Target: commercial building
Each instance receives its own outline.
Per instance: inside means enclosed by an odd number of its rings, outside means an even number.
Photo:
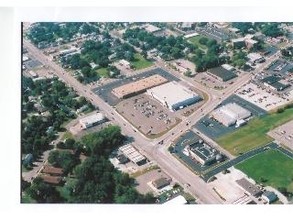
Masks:
[[[151,24],[147,24],[142,27],[149,33],[155,33],[161,30],[162,29],[158,27]]]
[[[273,76],[269,76],[265,78],[262,81],[264,84],[266,86],[273,90],[280,91],[281,91],[291,86],[289,85],[291,84],[286,83],[286,81],[282,80],[281,79],[281,78]]]
[[[92,115],[90,115],[88,116],[79,120],[80,126],[81,124],[82,129],[86,129],[96,125],[99,124],[103,123],[106,119],[102,113],[96,113]]]
[[[129,83],[113,89],[112,92],[115,96],[121,99],[123,98],[127,98],[132,96],[138,94],[145,92],[146,90],[151,88],[162,84],[168,82],[168,80],[160,75],[158,74],[154,75],[137,81],[135,82]]]
[[[231,40],[232,44],[233,47],[236,48],[241,49],[239,48],[246,47],[248,49],[250,49],[254,47],[258,44],[258,41],[254,40],[253,37],[255,36],[251,35],[246,35],[245,37],[241,38],[233,39]]]
[[[157,189],[161,189],[169,185],[170,185],[171,181],[171,180],[172,179],[163,177],[161,178],[160,178],[154,181],[152,181],[153,186]]]
[[[213,77],[223,82],[225,82],[234,78],[238,76],[232,71],[228,70],[221,66],[219,67],[212,68],[207,70],[207,73]]]
[[[169,205],[176,205],[177,208],[177,205],[183,205],[188,203],[186,199],[181,195],[176,196],[178,197],[173,198],[163,204],[166,205],[164,204]]]
[[[255,197],[259,197],[262,193],[262,191],[254,184],[249,181],[245,178],[241,178],[243,179],[236,180],[236,183],[244,189],[248,194],[253,196]]]
[[[243,124],[243,121],[251,116],[251,112],[235,103],[231,103],[227,104],[214,110],[211,114],[212,117],[219,122],[224,125],[228,127],[233,125],[236,123],[239,125]]]
[[[129,160],[138,165],[142,165],[146,163],[147,162],[147,158],[140,153],[139,153],[137,149],[136,149],[130,144],[123,146],[119,148],[119,152],[128,158]]]
[[[186,149],[188,153],[188,156],[198,161],[202,165],[209,165],[214,163],[223,159],[223,157],[217,150],[210,146],[201,139],[195,139],[192,144],[190,144],[186,145]]]
[[[171,81],[173,82],[166,83],[162,85],[155,87],[151,89],[147,90],[147,94],[151,96],[157,100],[164,106],[168,107],[171,111],[175,111],[178,110],[195,103],[202,99],[201,98],[197,93],[196,93],[192,91],[181,85],[177,82]]]
[[[248,60],[249,58],[249,63],[252,64],[260,63],[265,61],[264,57],[258,53],[249,53],[247,56]]]

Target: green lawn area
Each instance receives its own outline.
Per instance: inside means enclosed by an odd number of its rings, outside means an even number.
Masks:
[[[261,182],[266,185],[269,185],[275,188],[283,187],[287,188],[288,191],[293,192],[292,183],[293,185],[293,160],[287,156],[277,150],[268,150],[261,154],[255,156],[237,165],[236,164],[236,168],[241,170],[256,181]]]
[[[153,65],[153,63],[152,62],[147,60],[141,55],[137,53],[135,54],[134,55],[134,61],[131,61],[132,66],[137,70],[149,67]]]
[[[109,78],[109,70],[106,68],[100,68],[96,70],[96,71],[100,77]]]
[[[200,39],[203,37],[199,35],[198,36],[192,37],[188,39],[189,42],[194,45],[199,47],[201,49],[205,51],[208,49],[207,46],[200,43],[199,44],[199,39]]]
[[[261,118],[256,118],[250,121],[248,124],[236,131],[228,134],[221,137],[216,140],[220,145],[234,155],[238,155],[240,153],[246,152],[252,149],[270,142],[274,139],[266,135],[267,132],[293,119],[293,108],[290,108],[281,113],[272,113]]]
[[[74,139],[74,138],[71,132],[67,131],[63,134],[62,140],[65,140],[71,138],[69,139]]]

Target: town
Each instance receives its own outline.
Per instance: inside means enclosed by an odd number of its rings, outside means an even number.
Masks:
[[[151,204],[292,204],[293,198],[293,23],[259,22],[141,22],[38,22],[34,23],[22,23],[22,27],[21,142],[21,203],[100,203]]]

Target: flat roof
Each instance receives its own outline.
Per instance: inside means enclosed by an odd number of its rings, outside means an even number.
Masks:
[[[129,83],[113,89],[112,91],[114,95],[115,95],[119,98],[123,98],[132,94],[133,94],[146,91],[148,89],[162,84],[168,82],[168,80],[160,75],[159,74],[155,74],[155,75],[139,80],[135,82]]]
[[[227,81],[236,77],[237,75],[233,72],[224,68],[221,65],[220,67],[217,67],[209,69],[208,68],[208,72],[220,78],[224,81]]]
[[[238,184],[239,185],[250,194],[254,196],[258,196],[262,191],[254,184],[250,182],[245,178],[241,178],[243,179],[236,180],[236,184],[237,182]]]
[[[130,144],[123,146],[118,149],[130,160],[135,163],[139,163],[139,162],[144,160],[147,158],[140,153]]]
[[[216,120],[227,126],[228,126],[235,123],[238,120],[244,119],[249,117],[251,114],[251,112],[246,109],[235,103],[229,103],[225,105],[218,108],[214,110],[211,114]]]
[[[183,102],[188,99],[189,99],[200,96],[197,93],[190,90],[184,86],[175,81],[171,81],[171,82],[158,86],[148,90],[148,94],[153,95],[159,100],[162,102],[164,101],[168,103],[168,105],[172,106],[178,103]]]
[[[180,195],[176,197],[164,203],[164,204],[169,205],[180,205],[187,204],[187,200],[181,195]]]
[[[104,115],[101,113],[95,113],[95,114],[87,116],[86,117],[79,120],[79,121],[81,124],[85,124],[86,125],[95,123],[101,121],[105,119]]]
[[[213,148],[207,144],[203,141],[201,140],[199,140],[192,144],[190,144],[190,150],[200,157],[201,159],[205,161],[211,158],[215,157],[218,152]]]
[[[147,24],[142,27],[148,32],[151,33],[161,30],[162,29],[158,27],[151,24]]]

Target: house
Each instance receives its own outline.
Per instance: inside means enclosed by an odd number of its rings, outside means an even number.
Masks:
[[[60,185],[62,183],[62,179],[61,177],[46,175],[42,175],[40,176],[44,182],[49,184],[56,185]]]

